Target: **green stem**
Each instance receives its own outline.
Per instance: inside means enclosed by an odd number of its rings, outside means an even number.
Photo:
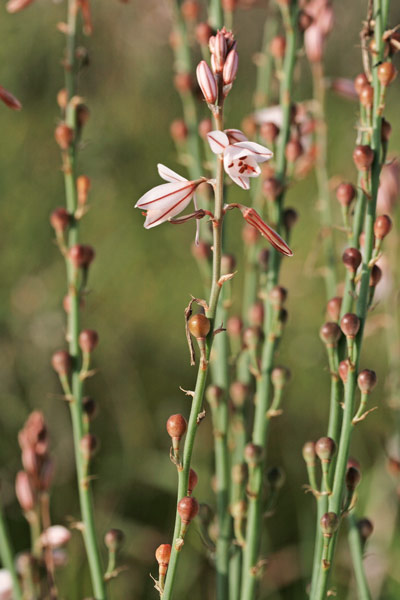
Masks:
[[[68,333],[69,351],[73,361],[72,384],[72,397],[69,403],[72,425],[80,504],[83,527],[83,536],[90,569],[93,590],[96,600],[103,600],[107,597],[99,549],[97,541],[94,518],[94,512],[90,484],[87,476],[80,445],[84,432],[82,403],[83,387],[79,374],[80,368],[79,334],[80,330],[79,307],[80,300],[76,282],[76,272],[71,263],[67,260],[67,271],[70,306],[68,317]],[[76,114],[74,106],[71,100],[75,95],[76,75],[76,32],[77,10],[76,0],[68,0],[68,30],[66,38],[66,53],[65,82],[68,98],[68,104],[66,116],[67,125],[76,133]],[[74,143],[64,155],[64,170],[66,201],[67,208],[70,214],[74,214],[77,207],[76,176],[76,144]],[[68,233],[68,246],[70,247],[78,242],[78,222],[73,219]]]
[[[3,512],[2,504],[0,501],[0,555],[2,563],[5,569],[7,569],[10,574],[12,579],[13,595],[13,600],[22,600],[23,597],[19,581],[14,562],[14,551],[13,551],[6,521]]]
[[[347,518],[349,527],[348,538],[357,586],[359,600],[371,600],[372,597],[368,586],[363,563],[363,547],[356,521],[354,514],[350,513]]]

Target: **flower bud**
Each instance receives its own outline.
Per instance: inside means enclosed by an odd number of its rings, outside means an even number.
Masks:
[[[227,45],[225,37],[222,31],[218,31],[216,35],[212,39],[214,40],[210,47],[211,53],[214,59],[214,69],[216,73],[222,73],[225,61],[227,50]]]
[[[50,222],[52,226],[57,233],[61,233],[65,231],[68,227],[70,223],[70,215],[66,209],[62,207],[59,207],[52,212],[50,216]]]
[[[374,264],[371,270],[369,284],[372,287],[376,287],[379,282],[381,279],[382,275],[382,271],[380,267],[376,264]]]
[[[362,256],[360,252],[357,248],[347,248],[342,255],[342,259],[345,266],[350,273],[355,274],[355,273],[360,265],[362,260]]]
[[[64,151],[68,149],[72,142],[74,137],[74,133],[73,129],[68,126],[64,123],[60,123],[56,128],[54,133],[55,139],[60,148]]]
[[[269,144],[273,144],[277,140],[280,130],[278,126],[273,122],[263,122],[260,127],[260,136]]]
[[[162,544],[156,549],[155,556],[157,561],[159,565],[159,575],[166,575],[168,565],[170,560],[171,550],[171,544]]]
[[[291,375],[290,371],[287,367],[281,366],[277,366],[272,370],[271,375],[271,381],[273,386],[279,388],[283,388],[290,380]]]
[[[339,325],[335,322],[327,322],[320,328],[320,337],[323,342],[329,347],[335,347],[337,344],[341,336],[341,331]]]
[[[358,519],[357,526],[361,538],[364,543],[372,534],[373,532],[373,526],[372,522],[368,519],[367,518],[363,518],[359,520]]]
[[[189,472],[188,484],[187,493],[188,496],[191,496],[192,493],[197,484],[198,480],[198,476],[195,470],[191,468]]]
[[[234,381],[231,385],[229,389],[230,396],[232,403],[235,408],[241,408],[245,403],[248,397],[249,389],[247,385],[239,381]]]
[[[389,62],[384,62],[379,65],[377,69],[377,75],[380,82],[383,86],[387,86],[394,81],[397,74],[396,68],[394,67],[393,63]]]
[[[285,54],[286,46],[286,40],[284,36],[276,36],[271,40],[270,45],[270,52],[272,56],[276,59],[280,59],[284,58]]]
[[[181,519],[183,524],[187,524],[191,522],[195,518],[198,513],[199,509],[199,505],[197,501],[194,497],[189,496],[185,496],[179,501],[177,509],[179,515]]]
[[[332,319],[334,321],[338,321],[340,316],[341,306],[342,302],[342,298],[340,297],[334,297],[329,300],[327,304],[327,313],[328,317]]]
[[[323,462],[328,462],[332,459],[336,452],[336,445],[333,439],[329,437],[322,437],[316,442],[315,447],[315,452],[319,459]]]
[[[210,104],[215,104],[217,97],[217,85],[213,74],[209,66],[205,61],[201,61],[198,65],[196,71],[197,80],[200,88],[206,101]]]
[[[365,84],[361,89],[361,90],[359,94],[360,102],[364,107],[368,108],[372,108],[374,99],[374,91],[371,85],[367,84]]]
[[[239,337],[241,334],[243,326],[243,322],[241,318],[238,316],[233,316],[228,319],[226,327],[228,335],[228,336],[233,337]]]
[[[67,351],[60,350],[54,353],[52,357],[51,362],[53,368],[56,373],[61,376],[65,376],[69,374],[71,370],[72,366],[72,359],[70,355]]]
[[[172,439],[180,440],[186,432],[187,428],[187,422],[183,415],[179,414],[171,415],[167,421],[166,428],[169,435]]]
[[[377,378],[376,374],[373,370],[365,369],[359,373],[357,380],[358,386],[361,392],[367,394],[371,392],[375,386],[377,382]]]
[[[304,39],[305,49],[307,57],[310,62],[319,62],[322,60],[324,44],[324,37],[323,33],[320,28],[316,23],[312,23],[306,30],[304,34]]]
[[[119,529],[112,528],[105,533],[104,542],[109,552],[114,553],[118,550],[124,540],[124,536],[123,532]]]
[[[376,218],[374,225],[374,235],[379,241],[383,239],[388,235],[391,230],[392,226],[392,221],[388,215],[381,215]]]
[[[281,308],[285,301],[286,301],[287,295],[288,294],[287,289],[286,289],[281,286],[275,286],[270,290],[269,297],[269,298],[271,302],[274,306],[276,308]]]
[[[24,512],[28,512],[34,509],[35,503],[35,497],[33,488],[31,484],[31,481],[28,475],[25,471],[19,471],[16,476],[15,489],[17,498],[19,503],[21,507]]]
[[[361,480],[361,473],[358,468],[351,466],[347,469],[346,474],[345,481],[347,489],[351,492],[355,490],[356,486],[357,487]]]
[[[316,453],[315,448],[315,443],[311,441],[307,441],[303,446],[302,452],[303,458],[307,465],[312,466],[314,466],[315,462]]]
[[[260,446],[252,443],[248,443],[244,449],[244,458],[249,467],[254,467],[261,463],[263,452],[263,448]]]
[[[223,82],[226,86],[232,84],[236,77],[238,68],[238,54],[236,50],[232,49],[229,53],[226,59],[223,69]]]
[[[374,151],[370,146],[366,145],[358,145],[353,152],[353,159],[356,166],[358,170],[363,171],[368,171],[373,163],[374,157]]]
[[[322,532],[325,537],[331,537],[338,528],[339,524],[339,519],[335,512],[330,512],[323,515],[320,520],[320,524]]]
[[[336,196],[339,203],[345,208],[350,206],[356,194],[356,191],[354,187],[351,183],[341,183],[338,187],[336,191]]]
[[[361,91],[361,90],[365,85],[369,85],[369,82],[367,76],[363,73],[359,73],[354,80],[354,85],[356,90],[359,95]]]
[[[342,317],[340,325],[343,332],[348,338],[354,338],[357,334],[359,330],[360,326],[360,320],[357,315],[351,313],[347,313]]]
[[[344,384],[347,382],[348,373],[349,365],[348,360],[344,360],[339,363],[338,369],[339,375],[341,379]]]
[[[79,345],[83,353],[89,354],[98,346],[99,340],[98,333],[95,331],[90,329],[82,330],[79,336]]]
[[[51,548],[58,548],[66,545],[70,541],[71,537],[71,533],[66,527],[59,525],[54,525],[44,530],[40,537],[41,542],[43,546],[47,546]]]
[[[85,175],[82,175],[77,178],[76,182],[77,188],[78,203],[81,207],[87,203],[88,194],[91,186],[91,181],[89,177]]]
[[[81,438],[80,445],[81,450],[84,457],[86,461],[89,461],[96,453],[98,449],[98,441],[96,437],[92,434],[87,433]]]
[[[211,324],[209,319],[205,315],[201,313],[196,314],[191,316],[188,322],[188,327],[191,334],[197,339],[205,339],[209,333]]]
[[[80,244],[76,244],[69,249],[68,253],[69,259],[73,265],[77,268],[87,268],[91,264],[94,259],[95,255],[95,251],[91,246],[87,245]]]

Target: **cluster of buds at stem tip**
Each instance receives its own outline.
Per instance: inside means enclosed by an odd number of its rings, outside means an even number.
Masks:
[[[236,77],[238,66],[238,54],[236,50],[236,44],[232,32],[227,32],[224,28],[209,38],[209,46],[211,54],[211,67],[203,60],[198,64],[196,72],[198,83],[205,99],[211,107],[222,100],[219,96],[220,81],[222,84],[222,92],[224,97],[228,94]]]

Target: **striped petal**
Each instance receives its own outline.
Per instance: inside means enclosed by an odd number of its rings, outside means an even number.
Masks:
[[[189,181],[187,179],[175,172],[171,169],[160,163],[157,166],[158,172],[161,178],[168,182],[187,181]]]
[[[245,190],[249,190],[250,189],[249,178],[248,176],[238,175],[240,176],[234,176],[230,175],[231,180]]]
[[[181,202],[191,198],[195,190],[196,186],[193,182],[174,182],[160,185],[155,187],[150,190],[139,199],[134,208],[142,208],[148,210],[162,210]]]
[[[247,141],[248,139],[244,133],[240,130],[236,129],[226,129],[224,131],[228,137],[230,144],[233,144],[238,142]]]
[[[225,133],[221,131],[215,130],[207,134],[208,141],[211,149],[213,153],[217,154],[221,154],[229,145],[229,138]]]
[[[259,231],[269,242],[276,250],[287,256],[293,256],[293,252],[279,234],[266,224],[260,216],[254,209],[243,206],[240,207],[240,209],[245,220]]]
[[[244,141],[242,142],[238,142],[234,144],[234,147],[243,149],[243,152],[239,154],[236,154],[236,158],[240,158],[243,156],[250,156],[254,157],[257,162],[263,162],[269,160],[273,155],[272,151],[265,147],[257,143],[248,141]]]

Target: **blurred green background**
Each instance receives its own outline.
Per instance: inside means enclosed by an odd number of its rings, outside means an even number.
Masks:
[[[122,528],[126,536],[122,560],[129,568],[111,586],[113,598],[157,598],[148,573],[157,574],[153,551],[159,543],[170,542],[175,508],[176,472],[169,460],[169,440],[164,426],[171,413],[189,414],[189,401],[178,388],[192,388],[195,374],[190,366],[183,326],[183,311],[190,294],[202,296],[202,285],[190,252],[194,225],[176,228],[167,225],[145,232],[140,211],[132,209],[138,197],[159,182],[155,163],[162,162],[181,171],[169,133],[170,122],[181,115],[180,100],[172,84],[173,58],[169,45],[170,15],[168,2],[135,0],[128,4],[107,0],[93,3],[94,36],[81,42],[89,48],[90,67],[82,72],[78,88],[91,110],[78,170],[92,178],[91,210],[82,223],[81,241],[95,245],[96,257],[90,276],[90,292],[83,315],[83,326],[98,329],[101,341],[94,360],[99,372],[87,386],[101,408],[93,427],[102,444],[94,463],[97,523],[100,536],[110,527]],[[65,204],[60,156],[52,134],[59,114],[55,98],[64,81],[61,65],[64,41],[54,24],[65,19],[66,4],[37,0],[28,10],[13,16],[1,11],[0,83],[23,101],[23,112],[15,113],[0,105],[0,220],[1,224],[0,299],[0,472],[2,491],[17,552],[29,545],[29,532],[14,496],[13,480],[21,465],[17,433],[31,410],[42,409],[49,425],[57,471],[52,493],[52,516],[57,523],[79,518],[69,415],[50,365],[51,352],[64,346],[65,322],[61,304],[65,291],[64,264],[54,243],[48,216],[53,208]],[[287,475],[275,516],[266,522],[266,551],[273,555],[264,579],[261,598],[303,598],[310,566],[314,529],[314,500],[301,489],[307,478],[301,455],[303,442],[324,435],[328,411],[329,383],[325,353],[317,331],[324,320],[325,294],[319,268],[322,264],[315,182],[313,173],[288,193],[287,203],[301,214],[292,239],[295,258],[284,262],[281,282],[290,290],[288,305],[290,316],[278,360],[293,371],[281,418],[273,421],[268,464],[282,466]],[[379,592],[382,598],[400,598],[399,539],[393,555],[385,554],[396,519],[396,482],[385,469],[385,446],[399,425],[385,382],[388,376],[388,342],[393,330],[381,301],[370,318],[373,325],[364,345],[362,366],[376,370],[380,382],[370,402],[380,408],[355,431],[352,452],[361,462],[364,476],[360,489],[359,515],[366,511],[376,526],[366,564],[375,581],[385,569],[390,576]],[[255,76],[252,57],[259,49],[268,6],[262,0],[249,10],[237,10],[234,26],[240,54],[239,76],[227,103],[227,126],[236,128],[251,110]],[[359,31],[367,3],[338,0],[335,4],[336,25],[327,45],[326,72],[329,77],[354,77],[360,70]],[[328,92],[329,174],[355,181],[356,174],[351,159],[358,105]],[[213,571],[197,529],[192,527],[182,558],[176,598],[213,599]],[[70,545],[69,566],[58,574],[63,597],[75,600],[91,593],[80,535],[76,532]],[[212,435],[209,417],[198,432],[193,465],[199,473],[198,500],[212,504]],[[239,298],[243,269],[239,218],[231,213],[226,248],[237,256],[239,274],[233,286]],[[355,598],[354,590],[347,595],[343,590],[352,584],[346,543],[340,545],[336,575],[338,598]],[[392,125],[391,151],[399,151],[399,87],[397,81],[390,90],[386,116]],[[308,64],[301,58],[296,74],[295,100],[309,99],[311,86]],[[230,191],[230,200],[246,203],[249,197],[238,188]],[[395,1],[390,25],[400,22],[400,8]],[[344,246],[344,235],[336,233],[338,257]],[[397,291],[391,291],[391,308],[397,303]],[[335,223],[341,224],[339,209],[335,206]],[[207,116],[206,107],[199,104],[199,112]],[[337,269],[344,276],[340,259]],[[381,325],[390,323],[389,332]]]

